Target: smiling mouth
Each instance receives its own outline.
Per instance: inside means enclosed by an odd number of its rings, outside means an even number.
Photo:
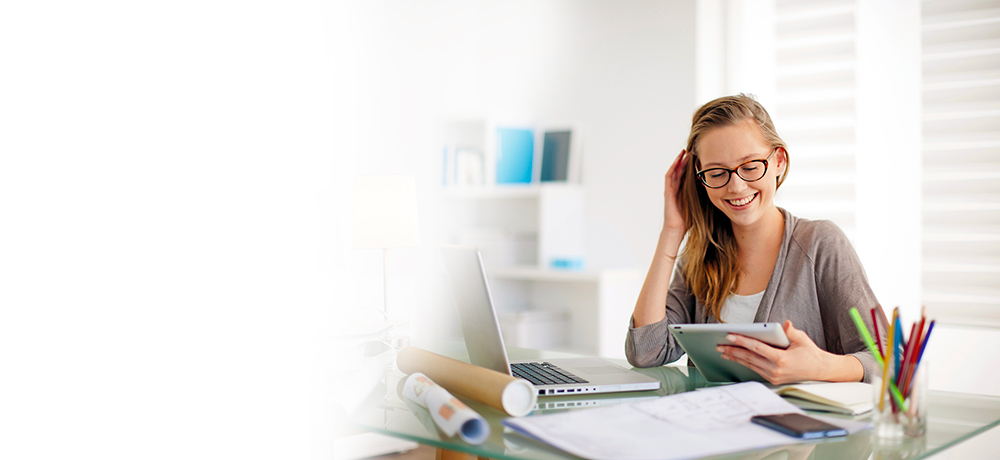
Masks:
[[[724,200],[731,205],[735,207],[741,207],[746,205],[753,201],[759,194],[759,192],[752,194],[751,196],[735,200]]]

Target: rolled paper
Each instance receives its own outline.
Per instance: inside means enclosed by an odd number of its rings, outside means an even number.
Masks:
[[[490,430],[489,425],[484,418],[457,399],[422,373],[413,373],[406,379],[403,390],[403,396],[419,405],[428,409],[435,424],[448,436],[453,436],[457,433],[463,440],[471,444],[480,444],[489,436]]]
[[[506,374],[467,363],[414,347],[407,347],[399,351],[396,364],[403,373],[410,374],[420,372],[452,394],[465,397],[503,411],[512,416],[524,416],[532,411],[537,401],[537,392],[534,386],[526,380],[516,378]]]

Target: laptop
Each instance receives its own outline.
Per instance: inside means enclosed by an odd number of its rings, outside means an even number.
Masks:
[[[531,381],[536,387],[539,396],[655,390],[661,388],[659,380],[628,369],[604,359],[591,357],[550,359],[531,361],[509,361],[482,259],[477,247],[444,245],[442,249],[444,264],[457,308],[464,337],[472,364]]]

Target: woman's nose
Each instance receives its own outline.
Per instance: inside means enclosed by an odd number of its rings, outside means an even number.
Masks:
[[[727,185],[727,190],[731,192],[738,192],[744,190],[747,186],[746,182],[736,173],[731,173],[730,181]]]

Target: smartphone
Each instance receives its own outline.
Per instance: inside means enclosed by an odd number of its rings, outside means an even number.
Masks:
[[[828,437],[847,436],[847,430],[814,418],[798,413],[788,413],[786,414],[764,415],[753,416],[751,419],[752,422],[775,430],[790,436],[803,439],[812,439]]]

